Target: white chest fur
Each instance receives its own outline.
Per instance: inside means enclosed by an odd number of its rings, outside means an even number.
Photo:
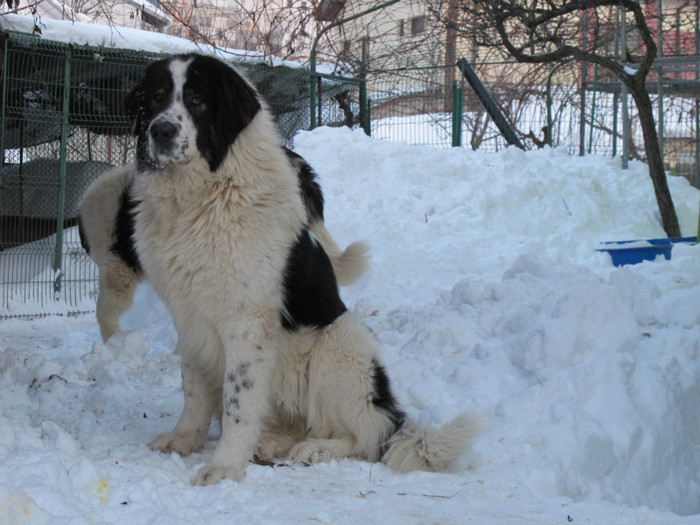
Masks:
[[[196,161],[185,166],[174,165],[163,171],[138,174],[133,195],[140,203],[137,210],[135,236],[137,250],[148,279],[170,308],[177,322],[177,315],[191,316],[198,311],[210,318],[227,317],[241,308],[280,311],[282,304],[282,281],[289,250],[297,238],[305,217],[296,176],[279,147],[279,154],[256,156],[257,148],[247,147],[245,137],[240,137],[217,173],[210,173],[205,162]]]

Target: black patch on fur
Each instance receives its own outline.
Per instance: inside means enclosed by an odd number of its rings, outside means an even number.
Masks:
[[[400,409],[397,400],[395,399],[391,390],[389,379],[384,367],[378,363],[376,359],[372,359],[371,364],[372,383],[373,389],[372,403],[377,407],[387,413],[394,424],[397,428],[402,425],[406,417],[405,413]]]
[[[135,246],[133,237],[135,228],[135,220],[137,201],[130,196],[130,185],[125,188],[120,196],[118,212],[115,218],[114,231],[115,229],[115,241],[110,248],[110,251],[120,258],[123,262],[137,274],[143,271]]]
[[[253,381],[249,376],[250,363],[242,363],[233,371],[229,372],[226,379],[227,383],[225,388],[228,394],[224,404],[229,403],[226,407],[226,414],[230,416],[234,413],[230,408],[232,406],[237,409],[239,408],[237,394],[239,394],[243,391],[247,391],[252,389],[254,385]]]
[[[254,385],[253,381],[249,378],[249,374],[251,365],[248,361],[238,365],[235,370],[228,372],[226,379],[226,383],[224,387],[224,412],[226,416],[230,418],[237,424],[242,421],[242,417],[240,409],[240,401],[239,394],[243,391],[247,391],[252,389]]]
[[[211,171],[216,171],[227,154],[230,146],[262,108],[255,89],[227,63],[213,57],[195,54],[182,54],[152,63],[147,67],[141,80],[125,98],[126,111],[134,124],[134,133],[137,137],[137,166],[141,172],[155,167],[148,154],[148,129],[151,122],[171,104],[174,85],[169,66],[174,60],[191,61],[187,70],[183,90],[185,106],[193,119],[197,132],[196,144],[199,152],[207,161]]]
[[[406,415],[399,407],[398,403],[391,390],[389,379],[384,367],[378,363],[376,359],[372,359],[371,364],[372,386],[373,391],[372,400],[373,405],[385,413],[390,420],[394,428],[388,437],[390,437],[397,431],[398,431],[405,421]],[[385,443],[380,445],[381,449],[379,453],[383,456],[387,448]]]
[[[288,256],[284,277],[284,304],[285,310],[282,315],[282,324],[284,328],[291,331],[303,326],[308,326],[320,328],[330,324],[347,310],[339,295],[337,283],[330,260],[320,244],[313,239],[309,230],[305,229],[299,235]]]
[[[224,411],[226,416],[232,418],[235,423],[240,423],[241,420],[239,399],[231,394],[225,397],[224,404]]]
[[[309,223],[323,219],[324,199],[321,188],[317,181],[317,176],[314,170],[303,157],[285,147],[284,150],[290,162],[297,173],[301,194],[307,213],[307,217]]]

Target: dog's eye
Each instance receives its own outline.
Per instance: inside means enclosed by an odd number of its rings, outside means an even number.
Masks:
[[[165,92],[163,89],[159,89],[161,90],[156,91],[153,96],[153,101],[157,103],[162,103],[165,99]]]
[[[190,100],[191,104],[195,106],[198,106],[202,104],[203,102],[203,100],[201,96],[197,95],[193,95]]]

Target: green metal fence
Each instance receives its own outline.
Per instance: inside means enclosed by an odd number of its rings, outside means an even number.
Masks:
[[[532,149],[550,145],[564,149],[573,155],[592,154],[620,156],[626,144],[630,158],[645,159],[643,137],[632,98],[627,99],[628,121],[623,120],[623,99],[620,83],[592,74],[582,91],[580,83],[580,63],[569,62],[538,71],[529,82],[514,82],[512,78],[524,78],[523,66],[506,62],[481,62],[472,65],[525,148]],[[371,117],[370,134],[375,138],[442,147],[459,145],[475,150],[495,152],[507,147],[508,143],[475,94],[463,81],[459,69],[454,67],[401,68],[396,70],[369,71],[367,77],[367,94]],[[700,188],[700,61],[687,58],[674,61],[667,57],[659,62],[649,83],[666,167],[671,174],[684,176]]]
[[[121,108],[121,96],[139,76],[139,69],[154,57],[145,55],[134,56],[117,50],[100,50],[70,46],[17,34],[5,34],[2,51],[2,87],[0,145],[4,161],[0,169],[0,291],[1,295],[0,316],[6,316],[90,309],[95,293],[96,269],[80,246],[76,227],[78,206],[81,195],[93,179],[113,164],[129,160],[133,151],[133,141],[129,135],[130,126]]]
[[[0,318],[54,313],[61,314],[93,310],[97,289],[97,269],[81,248],[76,224],[78,204],[82,193],[97,176],[112,165],[129,162],[133,157],[136,142],[130,135],[130,123],[123,110],[122,98],[140,76],[144,66],[162,55],[123,50],[70,45],[48,41],[30,35],[0,32],[2,46],[0,116],[0,148],[4,160],[0,166]],[[299,68],[242,63],[238,65],[265,97],[287,144],[291,144],[296,131],[309,127],[309,72]],[[357,121],[359,83],[352,79],[327,76],[321,79],[318,105],[323,124],[341,125]]]

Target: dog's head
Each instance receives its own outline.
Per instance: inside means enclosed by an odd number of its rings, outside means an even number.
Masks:
[[[137,137],[137,165],[139,171],[163,169],[171,164],[186,164],[198,158],[206,160],[211,171],[216,171],[239,134],[252,120],[261,108],[257,93],[253,87],[227,63],[212,57],[194,54],[174,56],[151,64],[147,67],[142,78],[127,96],[125,102],[126,110],[134,125],[134,133]]]

